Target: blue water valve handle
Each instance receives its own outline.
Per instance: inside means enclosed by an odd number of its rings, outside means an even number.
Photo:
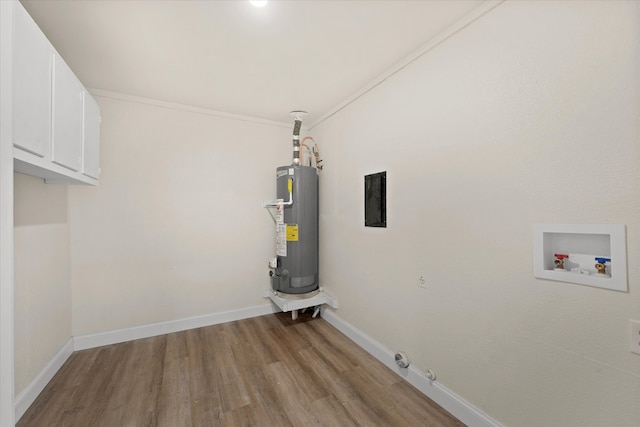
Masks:
[[[596,262],[604,264],[604,263],[609,262],[609,263],[611,262],[611,258],[597,257],[595,257],[595,260]]]

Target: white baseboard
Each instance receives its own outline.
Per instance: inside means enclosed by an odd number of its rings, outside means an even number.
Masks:
[[[24,391],[17,396],[14,403],[15,419],[19,420],[72,353],[76,351],[161,335],[176,332],[270,314],[280,310],[273,303],[259,306],[219,313],[152,324],[71,338]],[[470,427],[500,427],[501,425],[436,381],[430,381],[423,372],[412,366],[407,369],[400,368],[395,364],[394,353],[353,326],[341,319],[330,310],[323,310],[322,317],[328,322],[369,353],[460,420]]]
[[[73,340],[69,339],[67,342],[47,364],[31,383],[15,398],[14,407],[15,418],[16,422],[21,418],[29,407],[35,400],[74,351],[73,344]]]
[[[437,381],[430,381],[423,372],[411,365],[407,368],[399,368],[395,362],[394,353],[353,326],[340,318],[331,310],[323,310],[322,317],[329,323],[356,343],[390,369],[395,372],[458,419],[470,427],[501,427],[500,423],[492,419],[475,407],[445,387]]]
[[[188,330],[218,324],[274,313],[279,310],[272,304],[267,304],[258,306],[189,318],[163,322],[135,327],[94,334],[85,335],[73,337],[74,350],[77,351],[139,339]]]
[[[19,394],[14,401],[15,420],[18,421],[73,352],[102,346],[192,329],[270,314],[280,310],[273,304],[268,304],[242,309],[183,319],[106,332],[103,333],[72,337],[27,387],[24,391]]]

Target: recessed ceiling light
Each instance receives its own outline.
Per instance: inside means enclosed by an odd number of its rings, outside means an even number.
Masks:
[[[259,8],[263,7],[267,4],[267,0],[251,0],[250,2],[254,7],[258,7]]]

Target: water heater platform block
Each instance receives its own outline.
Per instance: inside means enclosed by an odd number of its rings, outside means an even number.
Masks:
[[[287,312],[326,304],[335,309],[338,309],[338,303],[336,299],[321,289],[314,295],[307,298],[300,298],[297,294],[295,298],[287,298],[279,295],[271,289],[265,291],[264,297],[270,298],[283,312]]]

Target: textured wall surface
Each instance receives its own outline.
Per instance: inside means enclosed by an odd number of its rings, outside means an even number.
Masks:
[[[71,300],[69,228],[67,220],[67,186],[47,185],[40,179],[16,173],[14,177],[14,199],[15,305],[15,394],[20,394],[69,340],[71,336]]]
[[[640,3],[631,1],[547,2],[506,2],[470,24],[312,130],[327,165],[320,178],[320,281],[340,302],[339,316],[390,349],[408,351],[417,367],[433,369],[443,385],[507,426],[636,426],[640,424],[640,356],[629,353],[628,319],[640,319],[640,122]],[[291,129],[287,128],[98,96],[102,117],[100,187],[52,187],[16,176],[16,394],[25,386],[71,335],[84,335],[249,307],[265,303],[260,294],[268,285],[266,262],[274,251],[273,222],[260,203],[275,196],[275,167],[290,163]],[[619,292],[533,278],[532,229],[534,223],[621,223],[627,226],[629,290]],[[363,176],[386,169],[388,178],[387,229],[364,228]],[[52,204],[37,214],[17,197],[40,194]],[[426,288],[417,287],[418,274],[426,278]]]
[[[291,163],[291,129],[140,103],[97,97],[102,114],[100,186],[96,187],[69,187],[69,217],[71,245],[73,305],[73,336],[82,335],[186,318],[265,304],[261,292],[269,286],[267,261],[274,253],[274,224],[261,201],[275,198],[275,171],[277,166]]]
[[[495,419],[509,426],[640,426],[640,356],[629,352],[628,319],[640,317],[640,192],[640,60],[640,4],[636,2],[506,2],[472,23],[311,131],[324,144],[327,166],[321,178],[320,283],[340,301],[339,316],[392,350],[406,350],[420,369],[432,368],[441,383]],[[532,226],[536,223],[621,223],[627,226],[629,292],[620,292],[533,278]],[[363,176],[387,170],[387,229],[364,228]],[[426,279],[426,290],[417,286],[419,273]]]

